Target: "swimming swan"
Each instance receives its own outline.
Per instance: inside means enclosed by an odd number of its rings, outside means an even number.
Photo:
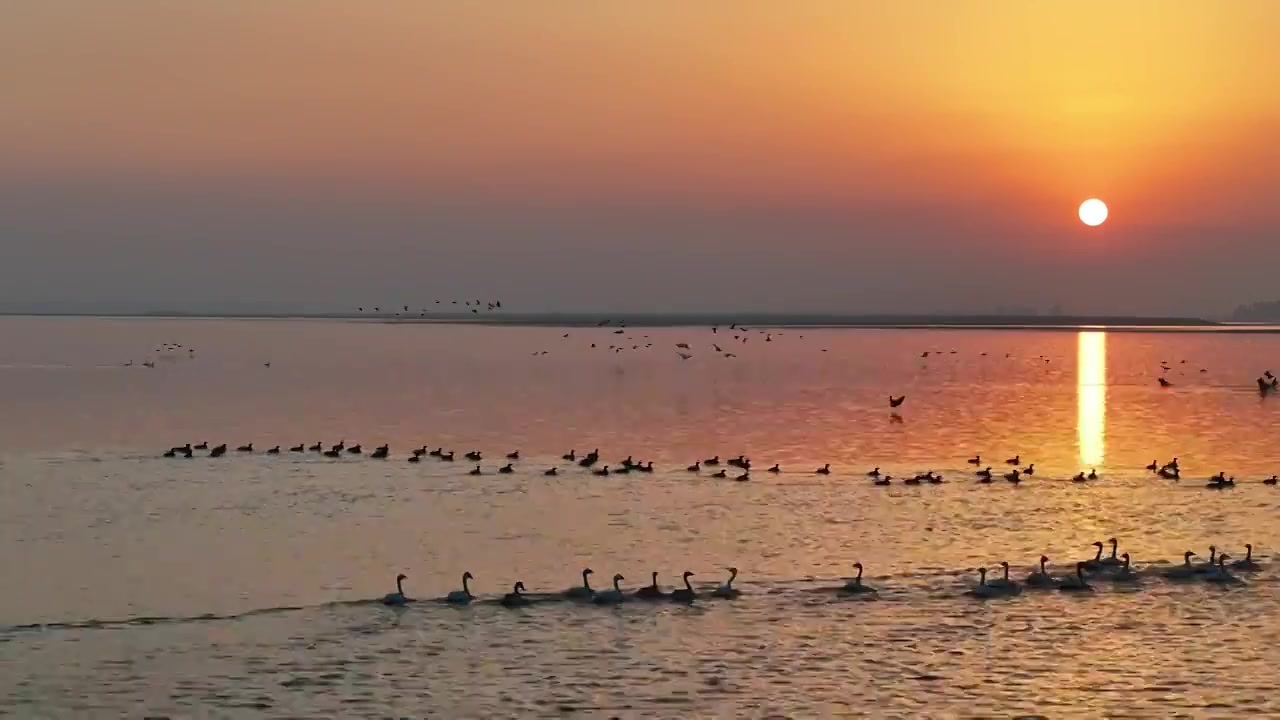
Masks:
[[[594,573],[591,568],[587,568],[582,571],[582,576],[583,584],[569,589],[563,594],[570,599],[589,600],[594,597],[595,591],[589,586],[589,576]]]
[[[626,578],[620,574],[613,575],[613,588],[597,593],[591,600],[596,604],[619,604],[625,601],[625,595],[620,587],[620,581]]]
[[[1195,573],[1201,575],[1210,574],[1216,572],[1217,566],[1217,553],[1216,546],[1210,545],[1211,556],[1207,562],[1195,566]]]
[[[1107,541],[1111,546],[1111,553],[1110,557],[1097,559],[1097,563],[1105,568],[1119,568],[1123,563],[1117,556],[1118,540],[1113,537]]]
[[[470,592],[468,583],[473,577],[469,571],[463,574],[462,579],[463,589],[459,591],[453,591],[448,594],[445,599],[447,603],[464,605],[470,603],[474,596]]]
[[[1184,564],[1168,568],[1161,573],[1164,578],[1171,580],[1186,580],[1194,578],[1197,573],[1197,568],[1191,564],[1191,558],[1197,554],[1189,550],[1184,553]]]
[[[506,607],[522,607],[530,604],[530,600],[521,593],[525,588],[522,582],[516,582],[511,593],[506,594],[501,600],[500,604]]]
[[[410,601],[403,592],[402,582],[408,577],[403,574],[399,574],[396,579],[397,591],[384,596],[382,603],[389,606],[402,606]]]
[[[640,588],[634,594],[637,598],[649,600],[666,599],[666,594],[660,588],[658,582],[658,573],[653,571],[651,585]]]
[[[998,597],[1005,594],[1003,590],[988,584],[986,580],[987,570],[984,566],[977,569],[980,576],[979,583],[965,593],[967,595],[978,598],[983,599]]]
[[[1204,577],[1204,581],[1226,585],[1241,585],[1245,584],[1243,580],[1233,575],[1225,566],[1225,561],[1231,557],[1228,553],[1223,553],[1218,556],[1218,563],[1214,572],[1209,574]]]
[[[1005,594],[1014,595],[1020,594],[1021,590],[1021,586],[1015,581],[1011,580],[1009,576],[1009,564],[1005,561],[1001,561],[1000,565],[1003,571],[1003,577],[986,583],[990,587],[1003,591]]]
[[[1102,564],[1102,552],[1104,546],[1102,542],[1095,542],[1091,544],[1096,548],[1096,553],[1094,558],[1084,561],[1083,562],[1084,567],[1092,571],[1100,568]]]
[[[1252,550],[1253,546],[1250,544],[1246,544],[1247,555],[1244,559],[1236,560],[1231,563],[1231,567],[1240,570],[1250,572],[1255,572],[1261,570],[1261,566],[1256,562],[1252,560]]]
[[[1076,565],[1076,575],[1070,576],[1060,579],[1058,589],[1061,591],[1089,592],[1093,591],[1092,586],[1086,581],[1084,573],[1086,566],[1086,562],[1078,562]]]
[[[1049,560],[1046,556],[1042,555],[1040,558],[1039,570],[1034,571],[1025,578],[1024,583],[1027,587],[1040,588],[1056,588],[1059,584],[1058,580],[1054,578],[1047,573],[1046,565]]]
[[[844,592],[858,594],[870,594],[878,592],[875,588],[862,583],[862,579],[864,570],[862,564],[859,562],[852,566],[857,569],[857,574],[855,578],[848,580],[841,590]]]
[[[1111,581],[1126,583],[1133,583],[1141,580],[1141,576],[1131,568],[1131,559],[1129,553],[1125,553],[1121,555],[1123,564],[1112,570],[1110,577]]]
[[[696,595],[689,581],[690,576],[691,578],[695,574],[689,571],[684,571],[683,576],[685,587],[674,589],[670,595],[671,600],[677,602],[691,603],[695,600]]]
[[[736,578],[738,574],[738,569],[734,567],[729,567],[730,576],[726,582],[712,591],[711,595],[718,598],[731,599],[738,597],[740,595],[740,591],[732,587],[732,583]]]

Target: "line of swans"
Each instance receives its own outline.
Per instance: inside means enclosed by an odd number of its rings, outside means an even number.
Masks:
[[[978,568],[978,582],[965,591],[966,596],[982,599],[1016,596],[1027,590],[1053,590],[1072,593],[1086,593],[1095,590],[1091,581],[1134,585],[1152,577],[1174,582],[1199,581],[1225,586],[1235,586],[1247,584],[1236,573],[1256,573],[1263,568],[1253,557],[1253,545],[1246,543],[1246,557],[1228,562],[1232,557],[1211,545],[1209,558],[1203,562],[1192,562],[1197,554],[1189,549],[1184,553],[1182,563],[1146,570],[1134,569],[1129,553],[1118,554],[1118,539],[1110,538],[1111,553],[1104,557],[1104,542],[1092,543],[1096,551],[1094,557],[1074,563],[1074,572],[1056,577],[1048,570],[1049,558],[1042,555],[1036,568],[1020,582],[1010,577],[1010,565],[1005,561],[999,562],[1001,577],[989,577],[987,567]],[[582,582],[560,592],[530,597],[522,581],[514,584],[512,591],[501,596],[498,603],[506,607],[523,607],[542,600],[567,600],[600,605],[615,605],[634,600],[692,603],[702,596],[689,581],[695,574],[689,570],[682,574],[682,585],[668,591],[660,586],[657,572],[651,573],[651,584],[629,591],[622,588],[623,574],[614,574],[610,588],[598,589],[591,587],[592,568],[582,570]],[[864,567],[860,562],[853,566],[857,573],[842,585],[824,589],[847,595],[875,597],[879,590],[863,582]],[[451,605],[468,605],[478,598],[471,591],[472,574],[466,571],[462,577],[462,588],[436,600]],[[741,592],[733,586],[739,571],[734,567],[728,567],[729,576],[723,583],[703,592],[709,598],[736,599]],[[391,606],[402,606],[416,601],[405,593],[403,583],[407,576],[400,573],[396,579],[396,591],[383,596],[381,603]]]
[[[616,605],[630,600],[692,603],[700,597],[732,600],[740,596],[740,591],[733,585],[740,571],[734,566],[725,570],[730,574],[725,581],[709,590],[700,591],[694,588],[690,580],[696,574],[687,570],[681,575],[682,585],[667,591],[659,584],[659,573],[652,571],[650,584],[631,591],[624,590],[621,585],[625,577],[621,574],[614,574],[611,586],[604,590],[591,587],[592,568],[582,570],[582,582],[558,593],[535,598],[527,595],[524,582],[516,582],[511,592],[504,594],[498,603],[507,607],[523,607],[543,599],[561,599],[601,605]],[[468,605],[477,597],[472,593],[469,582],[474,579],[469,571],[462,575],[462,589],[451,592],[439,600],[451,605]],[[404,592],[403,582],[408,576],[401,574],[396,577],[396,591],[383,597],[381,603],[391,606],[403,606],[415,601]],[[875,589],[862,583],[862,564],[856,564],[857,576],[849,580],[840,590],[851,593],[876,593]]]
[[[1189,549],[1183,555],[1182,563],[1145,571],[1133,568],[1129,553],[1118,554],[1118,540],[1112,537],[1108,542],[1111,547],[1110,555],[1104,557],[1104,543],[1098,542],[1092,543],[1096,550],[1095,557],[1075,563],[1074,573],[1055,577],[1047,569],[1049,558],[1042,555],[1039,559],[1039,565],[1020,583],[1010,578],[1008,562],[999,562],[1002,572],[1002,577],[989,579],[987,567],[978,568],[979,581],[965,593],[970,596],[984,599],[1018,595],[1025,589],[1059,590],[1065,592],[1092,592],[1094,588],[1089,579],[1122,584],[1136,584],[1151,576],[1170,581],[1201,581],[1222,585],[1242,585],[1246,583],[1235,572],[1252,573],[1260,571],[1263,567],[1252,558],[1253,544],[1245,544],[1246,557],[1227,563],[1232,557],[1211,545],[1209,558],[1205,562],[1196,563],[1191,560],[1198,555]]]

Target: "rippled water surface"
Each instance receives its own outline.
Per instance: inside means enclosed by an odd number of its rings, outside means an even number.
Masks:
[[[0,715],[35,716],[787,717],[1210,716],[1280,715],[1273,687],[1280,650],[1280,592],[1270,560],[1280,542],[1278,488],[1260,481],[1279,471],[1280,398],[1259,398],[1253,378],[1280,365],[1280,336],[1263,333],[925,330],[720,329],[514,328],[344,322],[0,318],[0,568]],[[979,567],[1009,561],[1020,579],[1043,552],[1061,575],[1113,535],[1145,577],[1133,588],[1095,577],[1093,594],[1034,591],[987,602],[964,597]],[[557,599],[589,565],[600,588],[617,572],[633,590],[657,570],[668,589],[689,569],[703,598],[688,606],[666,602],[597,607]],[[1159,577],[1188,548],[1206,556],[1211,543],[1241,558],[1250,542],[1264,568],[1234,587]],[[656,472],[597,477],[559,457],[596,448],[614,469],[625,456],[654,463]],[[750,456],[749,482],[686,472],[694,459]],[[205,440],[232,446],[226,457],[160,458],[167,447]],[[287,452],[290,445],[345,441],[366,451],[336,459]],[[859,560],[879,594],[869,599],[835,593]],[[475,574],[473,605],[453,608],[435,600],[460,586],[463,571]],[[398,609],[377,603],[401,571],[414,604]],[[519,579],[539,601],[516,611],[495,602]],[[705,597],[733,565],[740,569],[737,600]],[[411,448],[452,448],[458,461],[405,462]],[[999,479],[1013,454],[1036,471],[1018,486]],[[1155,479],[1145,465],[1179,457],[1181,482]],[[904,486],[899,479],[932,469],[946,477],[943,485]],[[1203,481],[1220,470],[1238,479],[1234,490],[1208,491]],[[978,453],[998,480],[979,485],[967,460]],[[895,477],[886,489],[865,476],[875,466]],[[481,450],[481,478],[461,454]],[[1093,468],[1100,480],[1073,484],[1070,476]],[[496,473],[518,449],[513,474]],[[389,460],[367,456],[387,442]],[[891,413],[888,395],[908,397]]]

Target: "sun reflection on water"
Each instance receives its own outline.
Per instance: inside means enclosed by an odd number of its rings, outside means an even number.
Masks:
[[[1105,452],[1106,382],[1106,333],[1099,331],[1081,331],[1078,336],[1078,351],[1077,380],[1078,412],[1077,425],[1080,460],[1083,466],[1095,467],[1103,464]]]

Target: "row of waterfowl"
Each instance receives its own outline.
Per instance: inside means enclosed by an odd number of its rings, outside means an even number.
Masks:
[[[562,460],[590,470],[594,475],[603,476],[622,474],[655,472],[654,461],[640,461],[628,456],[611,465],[602,465],[599,448],[580,456],[573,449],[562,456]],[[694,463],[685,468],[686,472],[706,477],[749,481],[753,464],[750,458],[743,455],[724,459],[717,455]],[[995,472],[990,464],[974,472],[977,483],[988,484],[1000,479],[1017,485],[1038,472],[1034,463],[1023,464],[1020,454],[1004,460],[1012,468],[1007,472]],[[361,444],[347,445],[345,440],[327,447],[322,443],[295,445],[287,449],[291,454],[316,453],[328,458],[366,455]],[[205,451],[209,457],[220,457],[230,452],[227,444],[211,446],[207,442],[171,447],[162,456],[192,458],[196,451]],[[413,450],[406,460],[413,464],[428,458],[443,462],[454,462],[458,457],[453,450],[446,451],[441,447],[434,450],[422,446]],[[910,474],[897,479],[903,485],[943,484],[947,480],[941,475],[929,470],[922,473]],[[1167,479],[1181,479],[1178,458],[1162,464],[1154,461],[1146,467],[1155,475]],[[894,484],[894,477],[877,466],[864,474],[878,487]],[[460,457],[475,464],[468,475],[477,476],[487,474],[481,463],[485,454],[473,449]],[[517,473],[516,463],[523,458],[518,450],[504,454],[507,463],[493,470],[501,475]],[[1216,489],[1235,487],[1236,478],[1220,473],[1208,479],[1206,487]],[[1087,472],[1081,471],[1069,479],[1083,484],[1100,478],[1095,468]],[[367,456],[377,460],[390,458],[390,445],[384,444],[373,449]],[[811,471],[815,475],[831,475],[837,472],[827,463]],[[253,442],[234,448],[237,454],[252,454],[256,452]],[[279,455],[286,451],[277,445],[265,450],[266,455]],[[561,473],[558,465],[543,470],[543,475],[556,476]],[[969,465],[983,466],[982,456],[974,456],[966,461]],[[780,464],[775,463],[764,471],[773,474],[783,473]],[[1261,482],[1266,485],[1277,485],[1280,480],[1275,474]],[[736,468],[742,472],[730,475],[728,468]]]
[[[1094,558],[1074,563],[1074,573],[1055,577],[1048,569],[1049,557],[1041,555],[1037,567],[1020,582],[1011,578],[1009,562],[1001,561],[1002,577],[990,578],[986,567],[978,568],[979,579],[964,595],[985,599],[1018,595],[1024,590],[1056,590],[1066,592],[1090,592],[1095,589],[1090,580],[1122,584],[1136,584],[1151,576],[1174,582],[1199,581],[1229,586],[1246,584],[1236,573],[1256,573],[1263,568],[1252,556],[1253,546],[1246,543],[1246,557],[1227,563],[1231,556],[1210,545],[1210,556],[1206,562],[1193,562],[1196,552],[1189,550],[1184,553],[1182,563],[1145,571],[1134,568],[1129,553],[1117,554],[1118,540],[1112,537],[1110,555],[1104,557],[1104,544],[1096,541]],[[500,597],[499,604],[509,607],[523,607],[538,601],[567,600],[604,605],[614,605],[634,600],[692,603],[700,597],[736,599],[742,592],[733,586],[739,571],[734,567],[728,567],[729,576],[724,582],[700,593],[689,581],[695,574],[688,570],[681,575],[682,585],[668,591],[661,588],[658,572],[651,573],[651,583],[634,590],[624,590],[621,584],[626,578],[621,574],[614,574],[610,588],[599,590],[591,586],[592,569],[582,570],[582,583],[557,593],[529,595],[522,581],[516,582],[511,592]],[[863,582],[864,566],[859,562],[852,567],[858,572],[843,584],[825,589],[842,594],[874,596],[879,590]],[[466,571],[462,577],[462,589],[451,592],[438,600],[451,605],[468,605],[478,598],[469,587],[474,575]],[[382,604],[398,606],[414,602],[405,592],[403,583],[408,577],[401,573],[396,579],[396,591],[383,597]]]
[[[1124,584],[1136,584],[1151,576],[1170,581],[1186,581],[1199,580],[1220,585],[1242,585],[1246,583],[1234,572],[1253,573],[1263,569],[1253,557],[1253,545],[1245,544],[1246,556],[1228,563],[1232,556],[1226,553],[1219,553],[1215,545],[1209,547],[1210,555],[1207,561],[1196,563],[1191,560],[1198,555],[1189,549],[1185,552],[1181,563],[1145,571],[1133,568],[1129,552],[1117,555],[1118,543],[1117,538],[1110,538],[1111,551],[1109,556],[1103,557],[1104,543],[1093,542],[1096,552],[1093,558],[1075,563],[1074,574],[1055,577],[1047,569],[1049,558],[1042,555],[1039,559],[1039,567],[1028,574],[1022,583],[1010,579],[1008,562],[999,562],[1003,572],[1001,577],[989,580],[987,567],[979,568],[979,581],[965,593],[973,597],[991,598],[1021,594],[1023,589],[1055,589],[1068,592],[1091,592],[1094,588],[1089,579]]]
[[[742,593],[733,586],[739,571],[734,567],[727,567],[729,576],[723,583],[701,591],[694,588],[690,580],[696,574],[687,570],[681,575],[682,585],[667,591],[660,586],[658,572],[652,572],[650,584],[631,591],[623,590],[621,584],[626,578],[621,574],[614,574],[611,587],[602,590],[591,587],[592,568],[582,570],[582,583],[555,594],[529,595],[522,581],[515,582],[511,592],[499,598],[499,604],[510,607],[523,607],[539,601],[568,600],[604,605],[617,605],[629,600],[662,601],[692,603],[700,597],[735,599]],[[471,591],[469,582],[474,579],[470,571],[462,575],[462,589],[450,592],[438,600],[451,605],[468,605],[477,598]],[[397,590],[382,597],[382,604],[396,606],[405,605],[415,601],[404,592],[403,582],[408,577],[402,573],[396,577]],[[862,564],[854,565],[858,572],[856,576],[845,583],[839,590],[853,594],[872,594],[876,592],[874,588],[862,584]]]
[[[326,449],[319,441],[310,447],[302,444],[288,448],[289,453],[301,453],[310,452],[319,453],[326,457],[335,458],[345,455],[361,455],[365,452],[360,444],[347,446],[344,440]],[[183,457],[188,459],[194,457],[195,451],[207,451],[208,457],[220,457],[228,453],[228,444],[222,444],[211,446],[207,441],[195,444],[188,443],[182,446],[174,446],[162,454],[165,458]],[[390,448],[385,444],[376,448],[370,453],[370,457],[377,459],[389,458]],[[251,454],[256,453],[253,442],[235,447],[235,452],[242,454]],[[277,445],[265,450],[266,455],[277,455],[283,452],[281,446]]]

